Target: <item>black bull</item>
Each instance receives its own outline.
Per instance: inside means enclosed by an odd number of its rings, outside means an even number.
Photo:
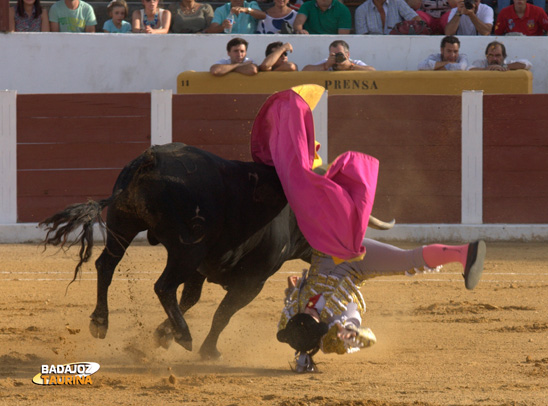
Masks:
[[[90,333],[97,338],[105,338],[108,327],[108,290],[115,269],[129,245],[139,232],[147,230],[148,241],[154,245],[160,243],[167,249],[167,265],[153,287],[169,318],[155,330],[160,343],[166,347],[172,338],[186,349],[192,350],[192,338],[183,314],[199,301],[205,279],[221,285],[227,292],[214,315],[211,328],[200,350],[202,358],[218,358],[217,342],[220,334],[234,314],[253,300],[260,292],[266,280],[288,260],[295,259],[310,261],[311,248],[298,228],[294,213],[290,210],[274,167],[250,162],[228,161],[205,151],[182,144],[175,143],[150,148],[126,166],[119,175],[110,197],[101,201],[75,204],[41,222],[47,231],[45,244],[64,245],[71,232],[83,228],[76,242],[81,243],[80,258],[75,270],[75,279],[82,265],[90,258],[93,246],[93,224],[97,221],[101,223],[101,211],[108,206],[106,225],[106,246],[95,264],[97,271],[97,303],[90,322]],[[180,284],[184,284],[181,300],[177,303],[176,291]]]

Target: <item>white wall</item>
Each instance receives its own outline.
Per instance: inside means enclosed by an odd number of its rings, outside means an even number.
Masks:
[[[0,48],[3,54],[0,66],[0,89],[16,90],[20,94],[41,93],[118,92],[149,92],[154,89],[171,89],[176,94],[176,79],[178,74],[187,70],[205,71],[217,60],[226,56],[225,45],[233,35],[217,34],[198,35],[184,34],[158,35],[132,34],[76,34],[54,33],[0,33]],[[309,63],[317,63],[326,56],[329,43],[336,39],[344,39],[350,44],[351,56],[356,59],[360,59],[380,70],[415,70],[419,61],[431,53],[439,51],[440,36],[346,36],[248,35],[244,37],[250,42],[248,55],[256,61],[262,61],[267,43],[279,40],[292,42],[295,51],[290,57],[300,68]],[[461,39],[461,52],[467,54],[470,62],[483,57],[484,51],[488,42],[498,39],[505,43],[509,58],[519,57],[529,59],[533,64],[533,93],[548,93],[548,41],[546,37],[462,37]]]

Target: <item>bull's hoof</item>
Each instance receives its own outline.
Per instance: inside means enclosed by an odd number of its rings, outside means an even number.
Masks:
[[[184,348],[189,351],[192,351],[192,340],[184,340],[183,338],[179,338],[179,339],[175,337],[175,341]]]
[[[202,360],[212,361],[221,359],[222,355],[216,348],[210,349],[204,348],[204,346],[203,345],[199,352]]]
[[[91,335],[96,338],[104,339],[106,336],[108,328],[108,321],[105,320],[101,318],[92,318],[90,321],[89,327]]]
[[[171,328],[165,325],[167,323],[162,323],[157,328],[154,333],[155,342],[157,347],[161,347],[167,350],[171,345],[174,339],[173,333]]]

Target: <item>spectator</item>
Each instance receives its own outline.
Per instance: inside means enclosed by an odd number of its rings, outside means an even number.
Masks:
[[[329,45],[329,57],[315,65],[308,65],[303,68],[303,71],[346,71],[350,70],[365,71],[375,71],[375,68],[369,66],[360,60],[356,60],[350,59],[349,46],[344,40],[336,40]]]
[[[402,21],[409,20],[419,20],[421,19],[415,11],[403,0],[367,0],[355,10],[355,30],[357,34],[372,34],[376,35],[389,34],[396,24]]]
[[[290,0],[288,6],[293,9],[297,11],[298,11],[300,7],[303,3],[303,0]]]
[[[234,38],[227,43],[227,53],[229,57],[218,61],[210,67],[210,73],[215,76],[222,76],[232,72],[237,72],[246,75],[252,76],[258,74],[258,69],[251,59],[246,57],[248,44],[247,41],[241,38]]]
[[[482,0],[458,0],[457,7],[452,9],[449,16],[449,21],[445,28],[445,35],[490,35],[493,26],[494,16],[494,12],[491,7],[480,2]]]
[[[131,32],[132,28],[130,23],[124,20],[128,15],[128,8],[127,4],[125,0],[113,0],[107,5],[107,10],[108,14],[111,18],[104,23],[103,28],[104,33],[127,33]]]
[[[349,34],[352,27],[352,20],[350,11],[346,6],[337,0],[311,0],[303,3],[299,9],[298,14],[294,23],[294,32],[297,34]]]
[[[297,71],[298,69],[297,65],[288,60],[288,53],[294,52],[291,44],[278,41],[269,44],[266,49],[265,54],[266,57],[259,67],[259,71]]]
[[[132,24],[134,33],[161,34],[167,34],[169,30],[171,21],[171,12],[167,10],[158,7],[159,0],[141,0],[141,1],[145,9],[135,10],[132,15]]]
[[[266,17],[266,13],[261,9],[256,1],[235,0],[231,0],[224,5],[216,8],[212,22],[210,26],[205,32],[212,33],[220,33],[225,32],[225,29],[234,34],[252,34],[256,32],[258,20],[262,20]],[[233,25],[227,18],[231,14],[235,15]]]
[[[50,31],[50,27],[49,23],[47,10],[42,8],[39,0],[18,0],[15,7],[9,9],[9,26],[8,30],[12,32],[46,32]]]
[[[511,5],[512,0],[485,0],[488,1],[496,3],[493,5],[498,6],[498,11],[499,13],[505,8]],[[531,0],[533,1],[528,1],[530,2],[534,5],[541,8],[541,9],[545,10],[546,6],[546,0]]]
[[[85,32],[91,33],[95,32],[95,27],[97,23],[96,17],[93,9],[91,5],[81,0],[59,0],[51,6],[49,14],[50,28],[51,32],[74,32],[78,33]]]
[[[485,52],[486,58],[475,61],[469,68],[469,70],[494,70],[498,71],[519,70],[523,69],[530,70],[532,66],[531,62],[525,59],[512,60],[508,63],[506,60],[507,55],[505,47],[501,42],[493,41],[487,45]]]
[[[433,35],[443,35],[447,24],[450,12],[452,8],[457,6],[457,0],[408,0],[408,4],[414,9],[423,21],[425,21],[432,31]]]
[[[460,46],[460,41],[455,36],[447,36],[442,39],[441,43],[440,54],[432,54],[418,65],[418,70],[467,70],[468,62],[465,54],[459,54]]]
[[[198,3],[194,0],[182,0],[177,10],[174,14],[171,29],[172,33],[200,33],[205,31],[210,25],[212,21],[214,13],[212,6],[206,3]]]
[[[258,22],[257,33],[263,34],[290,33],[293,31],[293,25],[298,12],[288,6],[290,0],[274,0],[274,6],[270,8],[266,11],[266,18]],[[281,29],[286,26],[284,30]]]
[[[495,29],[495,35],[504,35],[513,32],[521,33],[527,36],[541,36],[548,31],[548,17],[545,11],[541,8],[531,4],[527,4],[526,0],[514,0],[514,4],[502,9],[497,18]]]

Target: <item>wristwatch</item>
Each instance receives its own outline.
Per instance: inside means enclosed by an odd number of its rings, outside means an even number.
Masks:
[[[250,14],[252,9],[249,7],[247,9],[247,14]]]

